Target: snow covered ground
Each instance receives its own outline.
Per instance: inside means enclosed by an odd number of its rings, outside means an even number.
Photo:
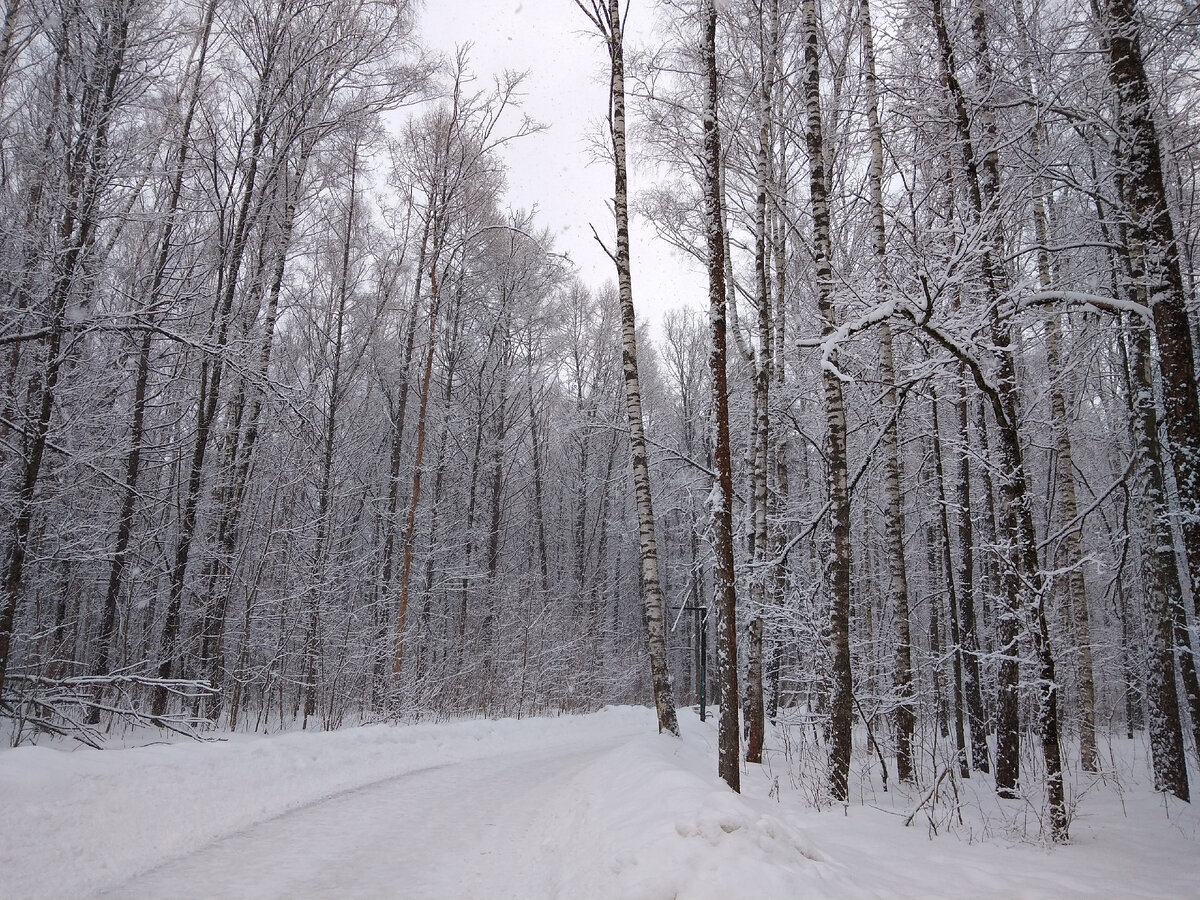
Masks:
[[[1000,806],[978,782],[955,785],[968,809],[961,825],[952,811],[924,806],[909,828],[903,822],[927,793],[866,790],[861,802],[817,812],[804,801],[805,789],[784,764],[793,747],[776,746],[765,767],[748,766],[742,797],[730,793],[715,776],[715,727],[684,712],[682,741],[655,735],[652,710],[620,707],[589,716],[350,729],[331,733],[298,733],[96,751],[25,747],[0,753],[0,897],[110,897],[634,898],[959,897],[1187,897],[1200,895],[1200,814],[1151,792],[1129,745],[1113,756],[1114,773],[1079,799],[1070,845],[1052,850],[1013,837],[1036,815],[1036,804]]]

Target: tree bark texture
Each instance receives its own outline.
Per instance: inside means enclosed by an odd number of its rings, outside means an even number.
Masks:
[[[715,49],[717,17],[714,0],[704,0],[702,11],[702,65],[706,88],[703,118],[704,193],[707,231],[707,251],[711,345],[709,359],[712,392],[713,452],[716,475],[711,496],[714,561],[713,576],[714,602],[717,612],[717,643],[720,710],[718,742],[718,772],[734,791],[740,791],[740,756],[735,574],[734,569],[732,511],[733,496],[726,366],[726,245],[720,187],[721,144],[717,111],[718,89]]]
[[[822,361],[822,382],[825,405],[826,449],[828,460],[828,492],[832,523],[832,564],[830,569],[831,711],[829,790],[834,801],[848,801],[853,715],[853,693],[850,647],[850,581],[851,577],[850,510],[845,410],[835,348],[831,348]],[[816,0],[804,0],[802,7],[804,52],[804,96],[807,114],[805,136],[809,159],[809,192],[814,232],[814,260],[823,337],[829,339],[838,326],[833,294],[832,252],[821,105]]]

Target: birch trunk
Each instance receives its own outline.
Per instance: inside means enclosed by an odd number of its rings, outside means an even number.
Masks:
[[[752,566],[750,585],[751,594],[746,697],[747,762],[761,763],[764,736],[763,641],[766,588],[772,579],[768,568],[768,476],[770,441],[769,399],[774,349],[772,330],[770,268],[767,201],[768,187],[771,181],[773,135],[772,120],[773,102],[772,95],[777,47],[778,1],[774,0],[768,13],[770,21],[759,26],[764,68],[761,76],[759,142],[756,160],[755,260],[757,315],[757,351],[754,386],[755,428],[754,432]]]
[[[1082,534],[1083,522],[1079,520],[1077,494],[1064,392],[1058,377],[1063,371],[1061,336],[1057,313],[1046,321],[1046,352],[1051,381],[1050,393],[1052,425],[1057,455],[1055,468],[1060,510],[1059,518],[1066,530],[1061,544],[1061,564],[1067,568],[1068,603],[1078,651],[1077,672],[1080,712],[1080,739],[1081,767],[1088,772],[1099,771],[1095,723],[1095,688],[1088,601],[1083,569]],[[1039,279],[1043,290],[1049,290],[1053,282],[1047,248],[1048,232],[1044,199],[1040,192],[1035,200],[1035,218],[1039,246],[1038,261]]]
[[[738,719],[739,712],[732,516],[733,497],[726,369],[726,245],[720,189],[721,144],[717,114],[718,88],[715,49],[717,15],[714,0],[705,0],[702,9],[702,67],[706,88],[703,117],[703,157],[705,173],[704,191],[707,232],[711,349],[709,359],[712,386],[713,448],[716,477],[711,497],[714,556],[714,604],[718,612],[717,627],[718,678],[720,687],[719,746],[719,774],[733,790],[740,791],[739,738]]]
[[[882,413],[889,423],[883,437],[886,497],[885,515],[889,570],[888,594],[894,614],[895,627],[896,757],[898,778],[902,782],[913,782],[912,745],[915,719],[912,702],[913,689],[908,579],[904,555],[904,519],[900,483],[899,424],[892,330],[886,318],[881,324],[879,334],[879,355],[880,375],[884,388]],[[877,299],[885,302],[888,281],[886,226],[882,195],[883,163],[883,140],[880,120],[875,57],[869,0],[860,0],[860,23],[863,48],[867,114],[871,153],[868,180],[876,261]]]
[[[651,673],[659,730],[678,735],[679,731],[666,656],[666,642],[647,445],[644,430],[637,352],[636,321],[631,274],[628,201],[623,34],[623,21],[619,0],[591,0],[590,8],[575,0],[604,38],[610,61],[610,129],[614,158],[614,208],[616,223],[616,251],[613,258],[617,269],[622,331],[622,364],[638,525],[642,583]]]
[[[830,622],[832,648],[829,786],[832,798],[840,803],[848,800],[853,712],[852,678],[850,652],[850,583],[851,571],[850,514],[845,413],[841,383],[837,373],[837,350],[833,347],[822,364],[822,380],[825,404],[828,489],[832,520],[832,548]],[[825,171],[825,149],[823,140],[817,27],[818,20],[815,0],[804,0],[802,7],[804,55],[804,96],[807,112],[806,144],[810,171],[809,191],[814,233],[814,259],[823,337],[829,338],[838,326],[833,294],[830,224]]]
[[[1097,772],[1098,766],[1095,725],[1095,683],[1092,653],[1090,619],[1081,545],[1083,523],[1079,520],[1076,484],[1066,409],[1066,400],[1059,375],[1063,368],[1061,344],[1062,334],[1058,315],[1051,315],[1046,324],[1046,342],[1047,364],[1051,380],[1050,389],[1052,427],[1057,455],[1055,469],[1061,521],[1066,529],[1060,546],[1061,564],[1067,568],[1067,598],[1077,646],[1077,682],[1079,694],[1081,767],[1088,772]],[[1050,232],[1049,200],[1044,180],[1038,175],[1034,187],[1034,224],[1038,247],[1037,262],[1039,285],[1043,291],[1051,290],[1054,282],[1049,246]],[[1042,127],[1036,126],[1031,136],[1032,150],[1035,159],[1042,159]],[[1027,90],[1033,95],[1033,82],[1028,63],[1022,62],[1022,79]],[[1018,0],[1016,11],[1022,21],[1025,16],[1023,3]],[[1020,36],[1023,49],[1027,44],[1023,20]]]

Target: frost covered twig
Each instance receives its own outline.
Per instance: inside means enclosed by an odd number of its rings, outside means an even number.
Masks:
[[[14,693],[4,702],[3,713],[17,721],[59,736],[70,737],[92,747],[102,747],[103,736],[96,724],[102,714],[131,725],[151,725],[195,739],[201,739],[197,729],[206,721],[193,716],[164,714],[156,716],[141,710],[126,693],[129,688],[160,690],[185,702],[215,696],[219,691],[208,682],[188,679],[164,679],[121,673],[104,676],[73,676],[62,678],[10,673],[7,680]],[[105,692],[115,691],[124,702],[115,703],[104,700]]]

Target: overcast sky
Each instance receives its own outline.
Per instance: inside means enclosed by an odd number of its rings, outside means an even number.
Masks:
[[[615,268],[591,235],[591,224],[608,241],[615,230],[608,205],[614,192],[611,165],[595,159],[589,148],[606,111],[607,55],[573,0],[435,0],[424,5],[419,25],[426,45],[450,55],[458,44],[472,43],[471,66],[483,86],[505,69],[529,72],[524,87],[523,110],[547,129],[508,145],[503,155],[509,167],[507,203],[516,208],[537,208],[539,223],[557,234],[557,249],[572,256],[584,281],[593,286],[615,279]],[[700,306],[706,300],[706,287],[699,267],[655,237],[652,226],[635,215],[631,225],[634,297],[639,316],[657,324],[666,310],[683,305]],[[629,42],[649,40],[653,15],[648,1],[634,4],[628,19]],[[637,145],[630,145],[632,191],[646,185],[636,167]]]

